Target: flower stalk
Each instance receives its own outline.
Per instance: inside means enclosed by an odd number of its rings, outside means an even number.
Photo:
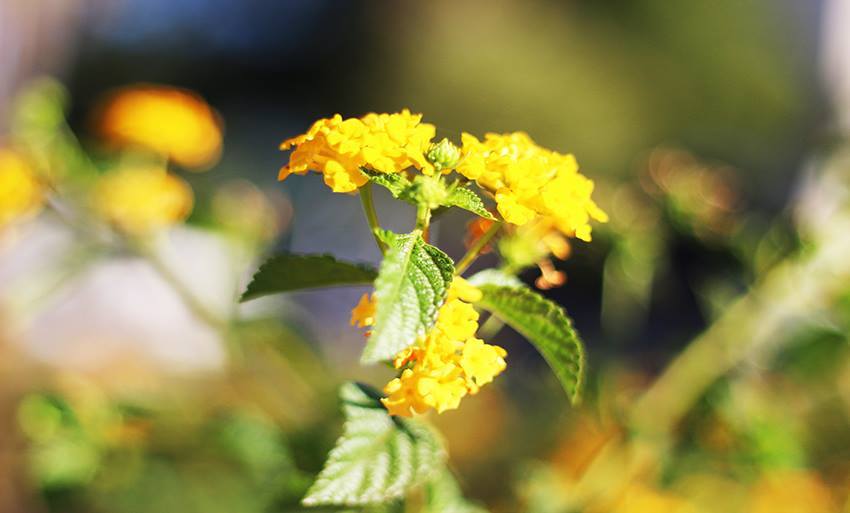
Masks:
[[[502,222],[493,222],[486,232],[479,237],[473,244],[466,253],[456,265],[456,275],[461,275],[478,257],[483,249],[491,240],[495,236],[502,226]]]
[[[382,255],[386,253],[387,248],[385,244],[378,235],[377,230],[380,229],[380,225],[377,216],[372,195],[371,184],[368,183],[359,188],[359,194],[366,219],[375,242]]]

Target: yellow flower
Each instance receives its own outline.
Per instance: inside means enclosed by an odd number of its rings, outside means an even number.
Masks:
[[[456,277],[451,285],[447,300],[439,311],[435,326],[428,334],[420,338],[414,345],[399,352],[393,362],[395,368],[401,370],[401,374],[386,385],[384,389],[386,397],[381,400],[391,415],[410,416],[434,408],[438,413],[457,408],[465,395],[477,393],[480,387],[490,382],[505,369],[505,350],[500,347],[486,344],[475,336],[478,326],[478,314],[468,301],[480,300],[481,292],[460,277]],[[352,312],[352,324],[373,315],[374,304],[365,294]],[[370,325],[364,321],[361,326]]]
[[[220,158],[222,143],[220,123],[215,113],[203,99],[191,92],[165,86],[143,85],[119,90],[106,100],[100,119],[101,133],[112,143],[122,145],[126,144],[142,146],[163,155],[188,168],[205,169],[213,165]]]
[[[428,408],[418,390],[419,375],[415,374],[412,369],[405,369],[399,377],[392,380],[385,386],[384,391],[389,397],[382,399],[382,402],[392,416],[393,415],[409,417],[414,413],[424,413]]]
[[[450,286],[447,297],[447,301],[456,298],[469,303],[474,303],[480,301],[482,297],[482,292],[476,287],[460,276],[455,276]]]
[[[484,142],[467,133],[462,134],[463,158],[457,168],[458,172],[494,194],[498,212],[507,222],[517,225],[523,225],[539,217],[551,219],[559,230],[565,234],[589,241],[591,237],[590,220],[607,222],[607,215],[592,201],[593,182],[578,172],[578,165],[573,155],[565,155],[540,147],[525,133],[518,132],[510,134],[486,134]]]
[[[448,300],[443,306],[439,312],[439,328],[447,337],[457,340],[464,340],[473,336],[477,330],[479,315],[471,304],[458,300]]]
[[[93,207],[102,217],[123,231],[134,234],[142,234],[183,221],[191,212],[193,201],[192,189],[183,180],[158,167],[138,167],[119,170],[108,173],[100,177],[93,190]]]
[[[489,383],[506,368],[506,363],[504,359],[506,352],[502,347],[486,344],[480,339],[472,337],[464,344],[460,362],[467,379],[467,383],[470,388],[470,393],[476,393],[479,387]]]
[[[412,114],[406,109],[399,113],[391,114],[368,114],[360,118],[343,119],[339,114],[315,122],[306,133],[286,140],[281,145],[282,150],[293,148],[288,164],[280,170],[279,180],[284,180],[291,174],[303,175],[312,170],[322,174],[325,182],[334,192],[350,192],[365,184],[367,179],[359,169],[363,167],[382,173],[398,173],[412,167],[430,175],[435,171],[425,156],[436,130],[433,125],[421,122],[422,114]]]
[[[27,161],[14,151],[0,148],[0,228],[18,219],[33,215],[40,209],[43,199],[43,192],[42,187]]]
[[[351,318],[350,322],[352,326],[356,325],[361,328],[371,326],[374,324],[374,318],[376,303],[373,297],[364,293],[351,313]]]

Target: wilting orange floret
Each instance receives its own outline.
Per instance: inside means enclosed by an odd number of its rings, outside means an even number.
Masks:
[[[22,156],[11,150],[0,148],[0,228],[18,219],[32,215],[40,209],[43,199],[43,190],[32,168]]]
[[[420,338],[414,345],[399,352],[393,362],[394,366],[402,371],[399,376],[388,383],[384,389],[386,396],[382,401],[391,415],[408,416],[434,408],[438,413],[458,407],[462,398],[468,394],[476,394],[483,385],[490,382],[505,369],[505,350],[500,347],[487,344],[474,336],[478,326],[478,314],[469,302],[481,299],[481,292],[458,276],[453,282],[446,301],[439,311],[435,326],[428,334]],[[365,295],[352,313],[352,323],[361,319],[366,308],[364,301],[369,301]]]
[[[93,190],[92,202],[94,208],[102,217],[121,230],[135,234],[144,234],[183,221],[192,210],[193,200],[192,190],[186,182],[158,167],[123,168],[100,176]]]
[[[352,326],[356,325],[361,328],[372,326],[374,323],[374,319],[376,304],[374,298],[369,295],[364,293],[361,297],[357,305],[352,309],[350,322]]]
[[[210,167],[219,159],[222,145],[222,136],[219,120],[209,105],[194,93],[170,87],[146,85],[119,90],[108,98],[104,104],[100,120],[101,131],[105,138],[114,144],[142,146],[163,155],[188,168],[203,169]]]
[[[552,219],[559,230],[565,234],[589,241],[591,237],[590,220],[607,222],[607,215],[591,200],[594,183],[578,172],[578,165],[573,155],[565,155],[540,147],[526,133],[517,132],[503,135],[488,133],[482,141],[467,133],[462,134],[463,158],[457,168],[458,172],[494,194],[498,212],[507,222],[517,225],[523,225],[541,216]]]
[[[279,180],[284,180],[291,174],[303,175],[312,170],[323,174],[325,183],[335,192],[352,192],[368,181],[359,168],[364,168],[383,173],[397,173],[413,167],[429,175],[434,172],[433,166],[427,161],[425,154],[435,133],[435,126],[421,122],[422,114],[412,114],[406,109],[399,113],[391,114],[368,114],[360,118],[343,119],[339,114],[315,122],[306,133],[286,140],[280,145],[283,151],[294,147],[288,164],[280,170]]]

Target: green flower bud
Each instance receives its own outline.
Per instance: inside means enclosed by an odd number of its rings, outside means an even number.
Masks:
[[[461,150],[445,137],[440,142],[431,144],[426,154],[426,158],[435,168],[438,172],[449,169],[455,168],[459,162],[461,157]]]

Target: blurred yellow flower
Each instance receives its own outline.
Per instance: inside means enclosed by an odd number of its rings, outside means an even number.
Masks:
[[[642,484],[632,484],[627,489],[622,497],[610,511],[618,513],[698,513],[698,509],[692,504],[684,499],[669,493],[653,489]]]
[[[185,220],[191,211],[193,204],[193,195],[190,186],[183,180],[158,167],[136,167],[111,172],[100,177],[94,187],[92,200],[94,209],[105,219],[123,231],[134,234],[144,234]]]
[[[749,506],[747,511],[753,513],[830,513],[838,510],[829,489],[816,473],[800,470],[772,471],[762,477],[753,489]]]
[[[365,184],[367,179],[360,171],[361,167],[384,173],[397,173],[412,167],[429,175],[435,170],[425,157],[435,133],[435,126],[421,122],[422,114],[412,114],[406,109],[399,113],[391,114],[368,114],[360,118],[343,119],[339,114],[315,122],[306,133],[286,140],[280,146],[283,151],[295,147],[290,156],[289,163],[280,170],[279,180],[284,180],[291,174],[304,175],[310,170],[322,173],[326,184],[335,192],[350,192]]]
[[[462,134],[463,158],[457,168],[458,172],[494,194],[498,212],[507,222],[517,225],[523,225],[540,216],[551,219],[556,227],[563,233],[587,241],[591,239],[591,220],[607,222],[607,215],[591,200],[594,183],[578,172],[578,165],[573,155],[565,155],[540,147],[526,133],[516,132],[503,135],[488,133],[482,141],[467,133]]]
[[[100,129],[105,138],[114,144],[142,146],[163,155],[188,168],[199,170],[208,168],[218,161],[222,146],[222,136],[219,119],[209,105],[194,93],[174,88],[162,86],[144,85],[119,90],[106,99],[100,118]]]
[[[0,148],[0,228],[17,219],[32,215],[40,209],[43,199],[43,189],[30,165],[22,156],[12,150]]]
[[[482,386],[490,382],[506,368],[506,351],[500,347],[487,344],[474,336],[478,326],[478,314],[468,301],[480,300],[481,292],[462,278],[456,277],[450,288],[447,300],[439,311],[435,326],[427,335],[420,338],[413,346],[402,351],[397,355],[393,363],[396,368],[402,370],[401,374],[386,385],[384,392],[388,396],[381,400],[391,415],[408,416],[433,408],[439,413],[458,407],[462,398],[468,394],[476,394]],[[356,323],[362,327],[372,325],[375,303],[365,294],[352,312],[352,324]]]

